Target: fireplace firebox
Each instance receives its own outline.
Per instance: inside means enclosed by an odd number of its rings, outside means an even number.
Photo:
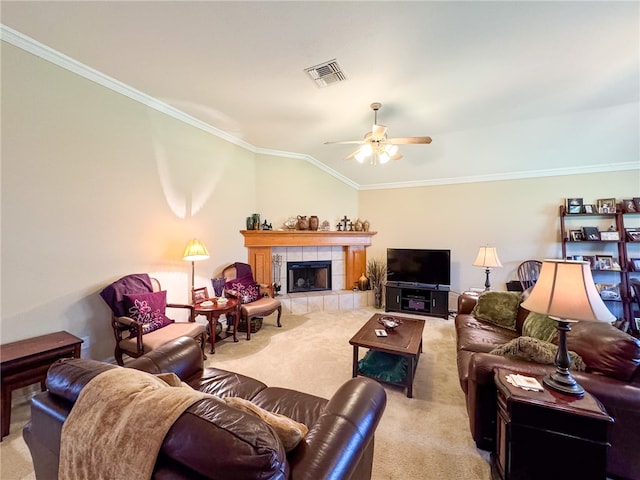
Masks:
[[[331,279],[331,261],[301,261],[299,262],[287,262],[287,293],[291,293],[332,290]]]

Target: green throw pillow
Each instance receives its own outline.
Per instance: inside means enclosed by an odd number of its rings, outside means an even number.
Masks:
[[[541,364],[555,364],[555,358],[557,351],[557,346],[553,344],[535,338],[524,336],[520,336],[494,349],[489,353]],[[578,371],[585,371],[586,365],[580,356],[574,352],[570,351],[571,364],[570,369]]]
[[[543,341],[553,343],[557,335],[557,322],[550,318],[546,315],[534,312],[530,312],[524,322],[522,328],[522,335],[525,336],[536,338]]]
[[[399,383],[405,380],[408,370],[408,362],[405,357],[384,352],[370,350],[365,355],[358,363],[358,367],[360,372],[366,375],[380,380]]]
[[[478,319],[486,321],[505,328],[515,330],[516,318],[521,298],[521,292],[489,292],[481,293],[471,314]]]

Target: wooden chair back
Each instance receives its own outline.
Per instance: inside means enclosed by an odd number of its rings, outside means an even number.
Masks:
[[[521,284],[523,291],[533,286],[536,282],[539,276],[542,262],[538,260],[528,260],[521,263],[518,268],[517,272],[519,280]]]

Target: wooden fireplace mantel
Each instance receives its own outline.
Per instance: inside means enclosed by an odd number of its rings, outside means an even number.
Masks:
[[[315,246],[342,246],[345,253],[345,288],[349,288],[356,283],[360,277],[366,270],[366,248],[372,244],[372,237],[378,232],[346,231],[327,231],[269,230],[244,230],[240,231],[244,238],[244,244],[248,249],[248,262],[252,267],[256,281],[260,283],[269,284],[273,283],[272,272],[272,247],[300,246],[304,247]]]

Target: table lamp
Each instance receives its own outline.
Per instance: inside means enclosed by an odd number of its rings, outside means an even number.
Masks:
[[[596,321],[611,322],[616,319],[603,302],[595,286],[588,262],[561,260],[552,259],[543,261],[539,277],[529,296],[521,305],[528,310],[546,315],[557,322],[558,338],[558,349],[555,359],[556,371],[543,377],[543,383],[551,389],[568,395],[579,396],[584,395],[584,390],[570,374],[569,369],[571,362],[567,347],[566,335],[571,329],[570,324],[579,321]]]
[[[206,248],[203,243],[195,238],[189,242],[186,247],[183,256],[183,260],[190,261],[192,266],[191,279],[191,286],[192,292],[194,288],[195,272],[195,261],[205,260],[209,258],[209,254]]]
[[[485,291],[490,291],[490,281],[489,277],[491,268],[502,267],[502,265],[498,257],[497,252],[495,247],[481,246],[473,265],[474,266],[485,267],[486,278],[485,283]]]

